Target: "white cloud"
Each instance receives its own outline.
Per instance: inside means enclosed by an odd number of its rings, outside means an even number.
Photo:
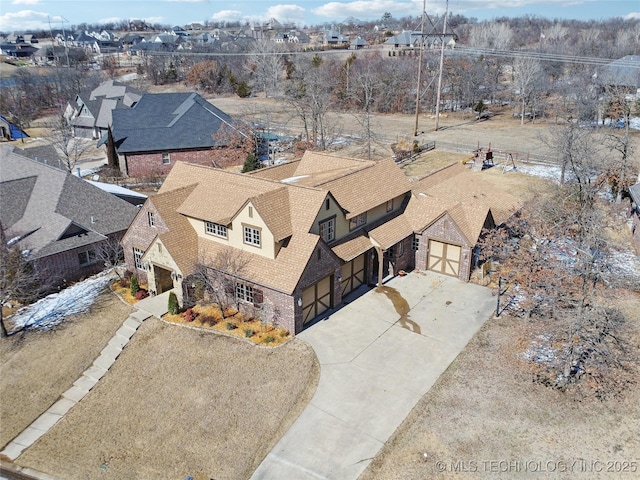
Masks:
[[[240,21],[244,20],[244,16],[241,11],[233,10],[223,10],[213,14],[211,19],[215,21]]]
[[[330,2],[312,10],[314,14],[333,19],[340,19],[352,16],[363,19],[380,18],[386,12],[390,12],[395,17],[413,15],[419,16],[422,9],[422,0],[403,1],[393,0],[358,0],[349,2]],[[437,6],[433,5],[433,0],[431,2],[431,9],[428,5],[427,10],[431,13],[435,13],[433,9],[438,10]]]
[[[636,19],[640,19],[640,12],[631,12],[624,17],[624,18],[628,20]]]
[[[22,11],[6,13],[0,16],[0,31],[10,31],[43,30],[48,30],[50,23],[57,28],[59,24],[64,20],[60,17],[50,15],[46,13],[29,10],[22,10]]]
[[[296,5],[276,5],[268,8],[266,14],[268,18],[275,18],[282,22],[292,22],[298,24],[304,24],[304,14],[305,10],[303,7]]]
[[[100,19],[98,21],[99,24],[103,24],[112,23],[117,24],[122,21],[122,18],[118,17],[110,17],[106,18]]]
[[[37,5],[41,3],[40,0],[14,0],[10,3],[12,3],[12,5]]]
[[[147,17],[143,19],[147,24],[164,24],[166,23],[165,18],[160,16],[155,16],[157,17]]]

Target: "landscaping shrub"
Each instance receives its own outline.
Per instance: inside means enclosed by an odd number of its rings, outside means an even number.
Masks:
[[[229,330],[233,330],[237,328],[237,326],[231,322],[227,322],[226,325],[226,329]]]
[[[238,311],[236,308],[230,307],[225,307],[223,311],[223,314],[224,318],[232,317],[238,313]]]
[[[169,293],[168,304],[168,313],[174,315],[178,314],[179,308],[177,297],[173,291]]]
[[[201,316],[200,321],[203,325],[205,325],[214,326],[217,322],[216,318],[212,316]]]
[[[255,335],[255,331],[253,329],[249,328],[246,328],[245,327],[244,332],[246,338],[250,338],[254,336]]]
[[[184,312],[183,316],[186,322],[193,322],[197,316],[197,314],[192,310],[194,309],[189,308]]]
[[[131,296],[135,297],[140,288],[139,287],[137,276],[136,277],[135,275],[131,277],[130,284],[130,290]]]
[[[141,300],[149,296],[148,292],[145,290],[141,289],[136,292],[135,297],[136,300]]]
[[[265,337],[264,336],[263,343],[271,343],[275,341],[275,338],[273,336],[270,335]]]

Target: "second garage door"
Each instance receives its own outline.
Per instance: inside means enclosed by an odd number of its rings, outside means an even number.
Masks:
[[[429,253],[427,265],[428,270],[430,270],[453,276],[458,276],[460,265],[461,247],[456,245],[430,240],[429,243]]]
[[[304,290],[302,294],[303,324],[308,322],[328,309],[332,306],[332,297],[333,275],[324,278],[315,284]]]
[[[366,253],[365,253],[346,263],[342,267],[341,276],[342,274],[342,295],[343,297],[363,284],[365,280],[365,261]]]

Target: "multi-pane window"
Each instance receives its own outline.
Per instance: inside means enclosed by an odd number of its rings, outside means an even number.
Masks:
[[[170,164],[171,159],[170,158],[170,154],[166,152],[164,153],[162,153],[162,162],[165,166],[166,165]]]
[[[133,251],[135,267],[138,269],[143,269],[142,260],[143,254],[144,256],[144,251],[137,248],[133,247]]]
[[[386,212],[389,212],[393,210],[394,205],[394,201],[393,199],[386,201]]]
[[[335,217],[328,219],[323,221],[319,223],[320,235],[322,239],[326,242],[332,242],[335,238]]]
[[[80,266],[87,266],[95,263],[96,261],[96,254],[95,250],[89,250],[82,252],[78,253],[78,257]]]
[[[419,249],[420,241],[419,237],[414,237],[412,243],[412,247],[414,251],[420,250]]]
[[[244,301],[252,303],[254,302],[254,290],[252,286],[241,283],[236,283],[236,289],[235,293],[237,301]]]
[[[259,229],[249,226],[244,226],[244,243],[260,247],[261,243],[261,233]]]
[[[153,212],[149,211],[147,214],[148,216],[148,220],[149,226],[155,226],[155,217]]]
[[[360,214],[355,217],[349,220],[350,230],[352,230],[366,224],[367,219],[367,215],[365,211],[364,213]]]
[[[205,224],[205,233],[223,238],[227,238],[227,227],[223,225],[207,221]]]

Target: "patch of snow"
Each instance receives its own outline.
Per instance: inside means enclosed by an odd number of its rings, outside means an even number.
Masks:
[[[561,170],[560,166],[555,165],[543,164],[532,164],[529,163],[525,164],[518,164],[516,170],[516,171],[527,175],[550,179],[558,183],[559,183],[561,175]]]
[[[640,130],[640,117],[632,117],[629,122],[629,126],[631,129]]]
[[[527,349],[522,354],[526,360],[548,365],[557,362],[560,351],[552,346],[552,342],[550,337],[546,335],[539,335],[533,340],[532,340]]]
[[[89,309],[97,297],[116,277],[115,271],[108,271],[99,274],[77,283],[59,292],[54,293],[36,302],[17,311],[11,318],[16,330],[27,329],[34,329],[47,330],[61,323],[66,317],[83,313]]]

